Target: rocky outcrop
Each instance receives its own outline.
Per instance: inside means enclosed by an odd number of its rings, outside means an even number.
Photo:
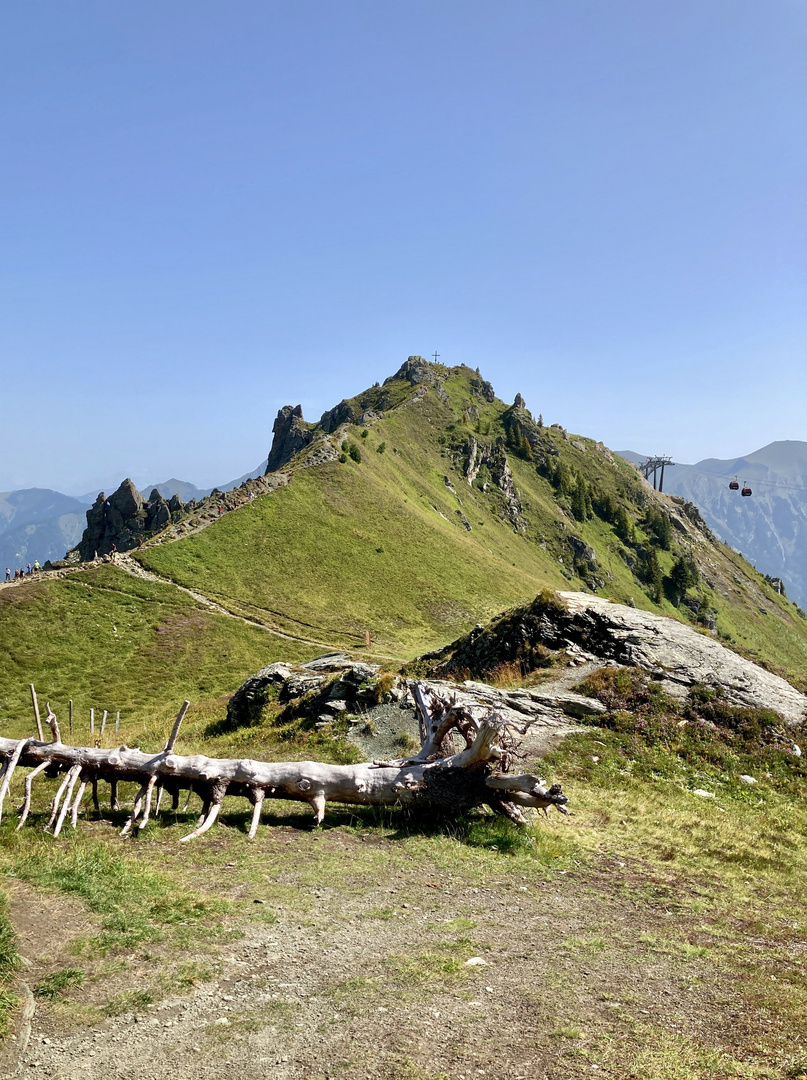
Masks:
[[[157,489],[153,489],[146,502],[131,480],[127,478],[107,500],[103,492],[99,494],[93,506],[86,512],[87,526],[78,545],[66,556],[77,555],[83,562],[116,551],[125,552],[138,546],[143,540],[156,534],[181,517],[186,508],[177,495],[173,496],[169,504]]]
[[[229,730],[252,726],[262,721],[265,707],[272,702],[284,707],[277,720],[282,724],[284,712],[320,731],[341,735],[375,759],[400,758],[417,745],[419,728],[418,712],[412,690],[415,683],[424,691],[449,700],[481,722],[494,708],[499,718],[528,736],[525,746],[533,753],[545,753],[563,736],[579,728],[577,723],[608,711],[600,702],[560,687],[505,690],[479,682],[458,682],[410,680],[400,677],[381,681],[378,667],[342,653],[329,653],[305,664],[273,663],[246,680],[231,697],[224,726]]]
[[[581,564],[592,571],[597,569],[597,562],[594,550],[580,538],[571,534],[567,539],[572,550],[575,563]]]
[[[315,438],[297,463],[298,468],[308,468],[330,462],[337,461],[339,457],[339,451],[332,440],[326,437]]]
[[[169,505],[162,496],[158,490],[154,488],[151,493],[146,508],[149,521],[148,527],[150,531],[159,531],[171,522],[171,511]]]
[[[325,432],[330,433],[334,432],[338,427],[345,423],[354,423],[356,420],[356,414],[354,408],[350,405],[348,401],[343,399],[339,404],[324,413],[321,418],[319,425]]]
[[[446,377],[443,373],[423,357],[419,356],[410,356],[397,372],[384,381],[384,385],[399,379],[406,379],[413,385],[421,385],[439,387]]]
[[[267,474],[282,469],[294,455],[307,446],[313,439],[313,432],[303,419],[302,407],[298,404],[295,408],[289,405],[280,408],[273,426],[273,442],[269,453],[266,470]]]
[[[272,664],[262,669],[239,686],[228,703],[225,725],[229,730],[258,723],[266,703],[273,699],[286,704],[313,691],[317,692],[308,705],[308,711],[314,719],[323,712],[333,715],[347,708],[347,703],[365,703],[376,700],[377,666],[358,661],[343,653],[329,653],[306,664],[296,665],[280,662]],[[343,706],[333,706],[333,702],[344,702]]]
[[[462,669],[473,673],[489,671],[502,662],[520,662],[528,667],[540,650],[576,649],[600,661],[641,668],[673,694],[684,696],[696,683],[721,690],[728,703],[742,707],[772,709],[792,726],[804,722],[807,698],[783,679],[733,652],[708,635],[699,633],[676,620],[619,604],[586,593],[562,592],[557,601],[541,595],[532,605],[504,613],[486,629],[480,627],[430,658],[436,661],[431,671],[436,674]]]
[[[491,383],[479,377],[470,379],[471,390],[476,394],[483,398],[487,402],[492,404],[495,400],[495,392]]]
[[[467,484],[472,485],[483,466],[487,466],[493,481],[498,488],[503,500],[502,508],[504,517],[509,521],[515,532],[523,532],[527,528],[523,518],[521,500],[515,484],[507,456],[500,440],[493,446],[479,444],[473,435],[467,438],[463,452],[465,459],[463,470]]]
[[[492,477],[503,497],[504,503],[504,514],[515,532],[524,532],[526,528],[522,515],[522,508],[520,498],[515,485],[507,456],[503,449],[497,446],[491,456],[490,467]]]

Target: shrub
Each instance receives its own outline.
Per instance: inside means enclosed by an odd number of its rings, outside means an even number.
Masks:
[[[362,458],[361,452],[357,444],[351,442],[348,448],[348,455],[354,462],[359,463],[361,462]]]
[[[377,447],[377,453],[382,454],[385,452],[386,448],[386,444],[387,443],[383,442]]]
[[[363,429],[361,433],[361,437],[362,439],[366,439],[367,438],[369,433],[368,429]]]

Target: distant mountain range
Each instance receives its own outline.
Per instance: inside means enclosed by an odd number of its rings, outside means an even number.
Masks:
[[[807,608],[807,442],[789,440],[774,442],[745,456],[726,460],[708,458],[691,465],[678,464],[665,468],[664,492],[681,496],[698,506],[710,528],[724,541],[744,555],[763,573],[783,579],[788,596],[803,608]],[[747,483],[754,494],[747,498],[729,488],[729,483],[736,478],[741,488]],[[621,455],[637,464],[646,456],[624,450]]]
[[[34,488],[0,493],[0,573],[8,566],[12,571],[36,560],[43,564],[46,559],[59,558],[78,541],[86,524],[85,517],[86,505],[78,499],[47,489]]]
[[[30,563],[61,559],[80,539],[86,525],[86,513],[88,506],[94,502],[98,491],[74,497],[49,489],[30,488],[0,493],[0,577],[7,566],[13,571]],[[199,488],[187,481],[172,478],[163,482],[143,485],[142,492],[147,498],[155,487],[166,500],[177,493],[184,503],[205,498],[214,488]],[[265,461],[261,466],[239,478],[218,486],[220,491],[228,491],[241,485],[246,479],[262,475],[266,467]]]

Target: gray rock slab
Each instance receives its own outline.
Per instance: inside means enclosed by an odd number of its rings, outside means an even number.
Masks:
[[[573,631],[578,642],[592,654],[644,669],[663,681],[671,689],[683,692],[696,683],[721,688],[727,700],[736,706],[773,709],[792,725],[802,724],[807,710],[807,698],[782,678],[740,656],[708,635],[699,633],[674,619],[611,602],[604,598],[582,593],[561,592],[572,621],[565,629]]]

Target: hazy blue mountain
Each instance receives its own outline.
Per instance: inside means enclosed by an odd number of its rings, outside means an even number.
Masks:
[[[664,492],[680,495],[698,506],[710,527],[718,536],[752,561],[761,572],[783,579],[788,597],[807,609],[807,441],[778,441],[740,458],[725,460],[710,458],[691,465],[676,465],[665,469]],[[736,477],[741,487],[747,483],[753,491],[752,497],[742,498],[740,491],[729,491],[729,483]],[[626,450],[621,455],[636,463],[644,460],[644,456]]]
[[[238,487],[248,479],[256,478],[265,474],[266,470],[267,462],[265,461],[253,470],[244,474],[240,477],[227,483],[222,485],[218,485],[219,490],[226,492]]]
[[[152,490],[156,488],[161,495],[167,500],[177,493],[184,504],[194,499],[198,501],[210,494],[213,489],[209,488],[201,489],[189,482],[172,478],[163,482],[143,485],[140,490],[145,498],[149,497]]]
[[[6,566],[14,570],[36,560],[43,564],[47,559],[62,558],[66,550],[77,542],[86,523],[85,514],[86,507],[80,500],[49,489],[32,488],[0,493],[0,571],[4,572]]]

